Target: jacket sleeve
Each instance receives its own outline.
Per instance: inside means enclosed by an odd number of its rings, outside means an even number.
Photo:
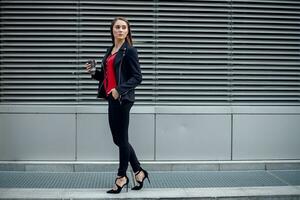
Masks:
[[[101,82],[103,82],[104,78],[104,64],[103,64],[105,61],[106,56],[110,50],[112,48],[108,48],[105,55],[102,60],[100,66],[100,68],[98,69],[96,69],[95,74],[92,74],[91,76],[92,78]]]
[[[132,48],[128,48],[126,56],[124,58],[125,65],[124,65],[128,71],[129,75],[129,79],[127,81],[123,82],[116,87],[118,88],[116,88],[120,95],[122,95],[130,90],[134,89],[137,86],[142,82],[142,75],[139,62],[137,50],[136,49],[131,47]]]
[[[94,76],[92,73],[91,77],[96,80],[101,81],[103,81],[104,78],[103,67],[101,62],[101,67],[99,71],[98,69],[96,70]]]

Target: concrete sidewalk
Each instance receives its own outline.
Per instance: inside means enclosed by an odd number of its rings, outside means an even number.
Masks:
[[[0,171],[0,199],[300,199],[300,170],[246,170],[224,171],[164,171],[149,171],[151,183],[145,182],[145,188],[141,191],[135,191],[123,189],[122,193],[116,195],[106,194],[106,190],[110,189],[113,184],[115,172],[57,172],[35,171]],[[130,180],[130,189],[134,184],[134,179],[132,173],[128,173]]]
[[[123,191],[119,194],[111,195],[113,194],[106,194],[106,189],[32,189],[19,189],[21,188],[13,189],[12,188],[6,189],[0,189],[0,199],[58,199],[107,199],[229,199],[234,199],[243,200],[256,199],[254,200],[265,199],[296,200],[300,199],[300,186],[281,186],[271,187],[267,186],[265,187],[244,187],[210,188],[166,188],[162,189],[158,188],[146,188],[140,191],[129,191],[127,192]]]

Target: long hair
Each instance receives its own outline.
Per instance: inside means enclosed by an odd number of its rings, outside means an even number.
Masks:
[[[113,31],[113,27],[115,24],[117,20],[121,20],[125,22],[127,25],[128,31],[128,35],[127,33],[126,39],[127,43],[131,46],[133,45],[132,38],[131,30],[129,22],[126,18],[122,17],[116,17],[111,23],[110,29],[111,33],[112,44],[113,42],[113,45],[115,41],[114,40]]]

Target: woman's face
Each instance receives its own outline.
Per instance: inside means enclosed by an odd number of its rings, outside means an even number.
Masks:
[[[125,40],[126,36],[127,38],[128,30],[127,24],[126,22],[121,20],[117,20],[113,26],[113,35],[115,40]]]

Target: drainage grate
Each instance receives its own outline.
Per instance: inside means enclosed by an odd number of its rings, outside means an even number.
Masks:
[[[261,186],[281,186],[288,185],[281,181],[264,171],[254,171],[232,172],[215,172],[207,171],[205,172],[151,172],[150,177],[151,181],[151,185],[146,183],[145,187],[160,188],[186,188],[219,187],[238,187]]]
[[[268,171],[200,171],[190,172],[183,171],[161,172],[153,171],[148,173],[152,184],[149,185],[148,181],[145,182],[145,187],[150,188],[194,188],[217,187],[241,187],[264,186],[275,186],[300,185],[300,171],[273,171],[269,174]],[[6,172],[0,172],[0,188],[59,188],[63,189],[72,188],[111,188],[114,182],[116,173],[112,172],[10,172],[4,171]],[[129,176],[130,182],[129,188],[133,186],[132,180],[133,176]]]
[[[84,173],[63,172],[59,173],[39,172],[0,172],[0,188],[63,188],[61,189],[68,188],[108,188],[112,187],[115,179],[116,173],[103,172],[99,173],[84,172]]]
[[[272,174],[273,174],[281,179],[285,180],[287,182],[292,185],[300,185],[300,170],[279,170],[281,171],[277,170],[273,170],[275,171],[268,171]]]

